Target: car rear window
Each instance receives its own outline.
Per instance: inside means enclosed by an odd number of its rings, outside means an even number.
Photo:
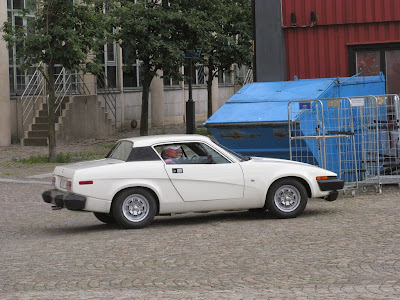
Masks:
[[[107,155],[106,158],[118,159],[119,160],[127,161],[133,147],[133,143],[129,141],[118,141]]]
[[[129,141],[119,141],[111,150],[107,155],[106,158],[110,158],[115,159],[122,160],[127,162],[132,161],[151,161],[160,160],[160,158],[157,154],[152,147],[133,147],[133,143]]]
[[[160,158],[157,154],[152,147],[134,147],[136,148],[132,148],[131,152],[127,160],[128,161],[155,161],[160,160]]]

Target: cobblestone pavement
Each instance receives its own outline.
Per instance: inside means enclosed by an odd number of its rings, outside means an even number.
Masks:
[[[400,192],[397,186],[384,186],[383,193],[379,195],[373,192],[359,193],[354,198],[343,194],[335,203],[313,198],[303,214],[296,219],[278,220],[267,213],[254,215],[246,211],[236,212],[217,212],[205,214],[186,214],[169,217],[157,217],[150,227],[139,230],[123,230],[118,227],[103,224],[90,213],[74,212],[66,210],[52,211],[49,205],[41,201],[41,193],[50,187],[48,177],[32,177],[34,172],[44,171],[33,167],[34,171],[23,174],[11,169],[9,179],[0,182],[0,299],[228,299],[400,299]]]

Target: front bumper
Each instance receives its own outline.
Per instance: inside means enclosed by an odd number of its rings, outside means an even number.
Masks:
[[[72,210],[79,211],[84,210],[86,202],[86,197],[79,195],[71,193],[61,191],[56,189],[51,189],[53,190],[49,190],[42,193],[42,197],[44,201],[44,202],[52,204],[59,208],[66,208],[70,210]]]
[[[328,195],[324,198],[329,201],[333,201],[337,199],[338,195],[338,191],[337,190],[343,189],[344,185],[344,180],[336,178],[327,178],[329,179],[321,180],[317,180],[319,187],[321,191],[330,191],[329,195]]]
[[[344,180],[336,178],[330,178],[323,180],[319,180],[317,181],[320,189],[322,191],[329,191],[333,190],[334,191],[338,190],[343,189],[344,185]]]

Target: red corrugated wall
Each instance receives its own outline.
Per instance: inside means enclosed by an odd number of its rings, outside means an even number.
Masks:
[[[348,46],[353,45],[400,42],[400,0],[282,0],[282,17],[285,34],[285,42],[288,80],[292,80],[295,75],[301,78],[325,78],[341,76],[349,76],[348,57]],[[315,12],[316,20],[315,25],[311,27],[311,12]],[[296,25],[292,25],[291,14],[296,14]]]

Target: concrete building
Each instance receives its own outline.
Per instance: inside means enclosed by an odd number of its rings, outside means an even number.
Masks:
[[[56,127],[58,137],[60,142],[89,137],[96,137],[112,134],[113,129],[121,130],[139,126],[141,109],[140,64],[138,60],[133,72],[127,73],[123,71],[123,55],[122,50],[117,43],[111,43],[104,46],[104,56],[102,60],[106,77],[102,80],[88,75],[67,74],[60,66],[57,70],[64,89],[68,85],[74,88],[74,96],[70,92],[65,93],[65,108]],[[16,60],[16,51],[15,47],[8,53],[5,42],[0,40],[0,146],[9,145],[11,141],[16,141],[22,140],[24,145],[32,145],[41,139],[40,145],[47,145],[47,136],[45,131],[46,113],[46,97],[29,98],[32,94],[45,93],[39,92],[26,91],[28,84],[37,80],[34,73],[34,68],[25,72],[21,71]],[[149,117],[149,126],[160,126],[174,124],[179,124],[185,122],[185,104],[188,99],[188,89],[187,82],[178,82],[167,78],[155,77],[152,82],[151,87]],[[213,82],[213,111],[217,110],[241,85],[235,86],[237,72],[220,74]],[[205,77],[205,67],[197,66],[193,80],[193,97],[196,107],[196,121],[205,121],[207,117],[207,93]],[[26,21],[20,16],[21,9],[25,8],[27,0],[0,0],[0,25],[8,18],[12,18],[14,25],[26,25]],[[108,125],[103,126],[104,120],[100,117],[101,113],[106,115]],[[104,108],[98,107],[97,101],[101,103]],[[111,106],[106,103],[109,101],[114,102]],[[28,102],[33,109],[26,107]],[[84,81],[85,88],[81,89]],[[239,71],[238,67],[233,70]],[[110,126],[114,128],[109,130]]]

